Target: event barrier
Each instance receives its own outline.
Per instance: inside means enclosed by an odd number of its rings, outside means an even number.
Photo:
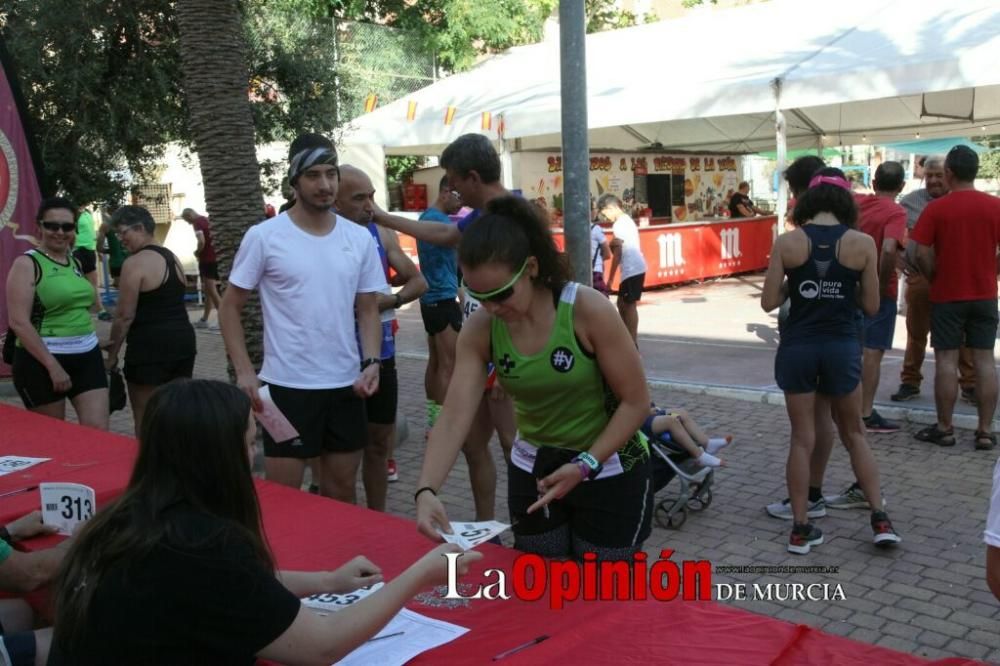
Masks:
[[[775,215],[754,218],[714,220],[640,226],[639,233],[641,249],[647,264],[645,287],[654,287],[762,270],[767,267],[772,245],[780,230]],[[415,239],[399,233],[400,243],[405,252],[418,264]],[[564,248],[564,236],[561,227],[552,230],[559,248]],[[609,261],[605,263],[605,272],[611,267]],[[606,235],[610,241],[612,234],[608,228]]]

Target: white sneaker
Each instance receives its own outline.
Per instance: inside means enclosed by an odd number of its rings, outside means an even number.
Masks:
[[[789,520],[793,519],[792,509],[790,503],[790,499],[787,498],[782,501],[770,504],[765,507],[766,512],[771,516],[780,519]],[[807,506],[807,518],[818,518],[827,516],[824,498],[821,498],[814,502],[809,502]]]

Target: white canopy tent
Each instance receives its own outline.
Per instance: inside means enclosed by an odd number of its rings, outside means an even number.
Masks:
[[[587,36],[587,59],[590,141],[591,149],[645,149],[746,153],[775,148],[775,109],[784,111],[790,149],[956,135],[1000,130],[1000,7],[998,0],[964,0],[951,6],[928,0],[844,0],[834,3],[811,0],[775,0],[738,9],[698,12],[687,17]],[[558,41],[516,48],[491,58],[467,73],[454,75],[352,121],[342,139],[349,152],[364,151],[364,145],[389,154],[436,154],[460,134],[479,131],[496,139],[501,116],[508,148],[515,150],[559,150],[560,96]],[[492,127],[483,130],[482,112],[492,113]],[[444,123],[450,106],[455,108],[451,123]],[[413,120],[406,119],[414,103]]]

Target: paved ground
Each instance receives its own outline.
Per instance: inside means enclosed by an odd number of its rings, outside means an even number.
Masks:
[[[840,511],[818,520],[828,541],[804,559],[785,552],[788,523],[767,517],[762,506],[785,496],[783,473],[789,427],[783,407],[769,393],[775,336],[773,319],[760,311],[755,302],[759,278],[739,278],[708,285],[685,287],[648,295],[640,312],[640,344],[650,377],[664,381],[654,384],[653,397],[658,404],[688,408],[711,433],[734,433],[737,442],[726,453],[727,466],[717,474],[712,507],[691,516],[679,531],[656,527],[645,548],[655,557],[663,547],[675,550],[673,560],[708,559],[715,565],[814,565],[836,567],[836,574],[714,575],[713,582],[839,583],[847,599],[832,601],[731,601],[746,610],[806,624],[834,633],[928,657],[962,656],[1000,662],[1000,605],[985,586],[982,533],[997,453],[973,451],[970,432],[959,432],[959,445],[949,451],[913,440],[909,422],[900,434],[871,436],[892,518],[905,542],[893,552],[878,551],[871,544],[866,511]],[[412,494],[422,455],[424,411],[422,383],[424,342],[417,309],[411,305],[401,312],[400,408],[410,425],[410,437],[397,452],[401,481],[390,486],[389,511],[412,518]],[[225,379],[226,373],[220,335],[200,330],[196,376]],[[472,518],[472,502],[464,463],[460,461],[442,492],[453,519]],[[852,479],[845,451],[835,450],[824,491],[831,495]],[[127,434],[133,429],[129,412],[116,414],[111,427]],[[506,518],[505,480],[498,482],[497,517]],[[885,374],[893,390],[897,381],[898,361],[889,360]],[[919,421],[931,415],[912,412]]]

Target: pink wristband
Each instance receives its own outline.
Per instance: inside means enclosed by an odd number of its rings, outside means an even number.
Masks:
[[[575,460],[576,463],[581,472],[581,480],[586,480],[589,476],[590,472],[590,468],[586,463],[581,460]]]

